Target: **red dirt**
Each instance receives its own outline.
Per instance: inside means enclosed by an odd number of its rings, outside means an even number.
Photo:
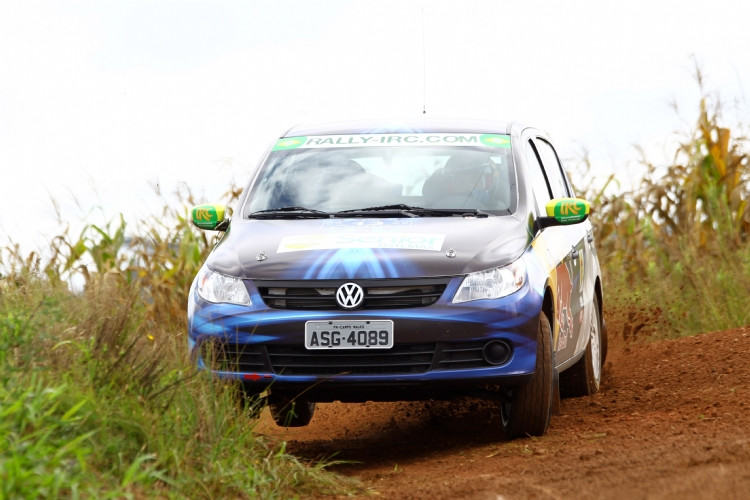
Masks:
[[[595,396],[562,400],[560,415],[554,415],[548,433],[541,437],[504,441],[496,408],[481,402],[320,404],[310,426],[293,429],[277,428],[265,410],[258,427],[259,432],[288,442],[288,452],[312,461],[334,455],[335,459],[356,462],[333,466],[332,471],[358,478],[382,498],[552,499],[647,498],[750,499],[750,327],[680,339],[651,342],[623,340],[624,328],[614,334],[610,326],[609,354],[605,367],[602,390]]]

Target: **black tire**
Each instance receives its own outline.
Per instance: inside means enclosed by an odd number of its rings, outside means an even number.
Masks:
[[[283,427],[300,427],[308,425],[313,416],[315,408],[315,403],[299,398],[292,398],[285,396],[281,396],[270,394],[268,397],[268,404],[270,412],[276,424]]]
[[[560,374],[560,397],[577,397],[595,394],[600,388],[603,364],[606,353],[606,334],[603,328],[600,316],[598,300],[595,295],[593,303],[594,315],[591,325],[589,340],[583,357],[574,365]]]
[[[543,312],[540,316],[537,338],[537,351],[535,372],[531,380],[525,384],[507,391],[505,400],[501,402],[501,419],[504,433],[507,439],[512,439],[525,436],[540,436],[545,433],[549,425],[553,401],[553,389],[554,371],[550,321]]]
[[[242,408],[253,418],[259,418],[262,411],[266,404],[265,397],[261,397],[260,393],[254,388],[250,388],[241,382],[239,382],[237,390],[237,397]]]

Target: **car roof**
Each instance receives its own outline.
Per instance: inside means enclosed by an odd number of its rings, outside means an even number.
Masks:
[[[359,120],[299,125],[292,127],[282,137],[292,137],[322,135],[409,133],[495,133],[510,134],[512,129],[525,128],[518,123],[476,119],[419,117],[415,118],[381,119]]]

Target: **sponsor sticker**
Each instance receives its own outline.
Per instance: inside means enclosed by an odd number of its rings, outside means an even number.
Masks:
[[[409,134],[363,134],[289,137],[279,139],[273,148],[274,151],[292,149],[334,148],[373,146],[433,146],[437,145],[444,146],[478,146],[502,148],[511,148],[510,136],[499,134],[468,134],[446,133],[411,133]]]
[[[390,227],[404,227],[413,225],[413,219],[409,218],[400,218],[398,219],[331,219],[325,220],[321,223],[321,227],[326,228],[349,230],[352,228],[365,228],[373,230],[379,230],[386,229]]]
[[[416,233],[405,234],[399,233],[343,233],[341,234],[318,234],[287,236],[281,240],[277,252],[280,253],[300,251],[354,248],[404,249],[435,251],[440,251],[446,235],[440,234]]]
[[[308,137],[292,137],[290,138],[285,138],[279,139],[273,148],[273,151],[290,149],[294,149],[302,147],[305,143]]]

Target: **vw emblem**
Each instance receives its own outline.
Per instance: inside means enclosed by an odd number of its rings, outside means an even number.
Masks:
[[[364,297],[364,292],[361,286],[355,283],[344,283],[339,287],[336,293],[336,299],[338,304],[345,309],[353,309],[358,307],[362,304]]]

